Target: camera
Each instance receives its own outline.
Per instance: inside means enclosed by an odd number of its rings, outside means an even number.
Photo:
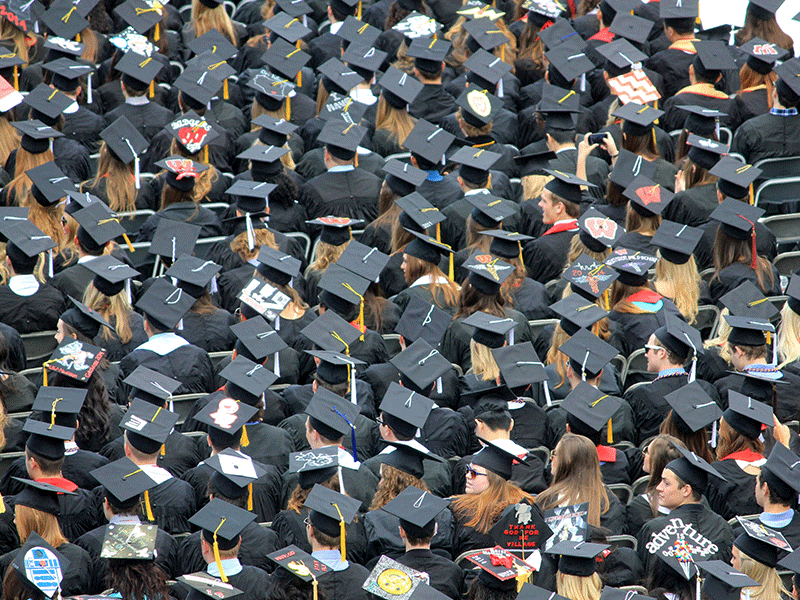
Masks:
[[[607,133],[594,133],[590,134],[588,140],[589,144],[601,144],[605,140]]]

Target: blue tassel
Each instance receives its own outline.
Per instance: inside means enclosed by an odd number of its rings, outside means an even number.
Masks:
[[[354,424],[350,421],[346,415],[341,412],[334,406],[332,410],[348,423],[351,429],[351,435],[352,453],[354,461],[358,462],[357,448],[356,443],[356,429]]]

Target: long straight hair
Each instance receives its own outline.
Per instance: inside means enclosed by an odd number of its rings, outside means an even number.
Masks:
[[[223,4],[219,4],[216,8],[207,7],[198,0],[192,0],[191,17],[195,38],[199,38],[215,28],[234,45],[238,47],[239,40],[232,22]]]
[[[800,359],[800,317],[786,302],[781,310],[781,320],[778,332],[777,343],[778,351],[782,361],[779,368],[781,368]]]
[[[136,210],[136,201],[137,191],[135,187],[134,166],[133,162],[127,165],[113,156],[105,141],[101,145],[97,172],[94,179],[88,181],[86,185],[89,189],[97,188],[104,179],[106,183],[106,195],[109,206],[114,212],[132,212]]]
[[[698,312],[698,305],[701,279],[693,255],[685,264],[677,264],[664,259],[659,250],[660,260],[656,263],[654,285],[657,291],[672,301],[689,324],[694,323]],[[669,289],[662,289],[661,284]]]
[[[727,235],[720,226],[717,230],[713,251],[713,256],[715,268],[714,279],[718,279],[721,271],[736,262],[751,266],[753,261],[752,244],[751,240],[737,240]],[[775,282],[771,264],[764,258],[756,255],[756,265],[755,270],[758,286],[765,294],[773,288]]]
[[[394,141],[400,145],[402,145],[414,127],[416,121],[410,116],[405,108],[400,109],[396,108],[387,102],[383,94],[381,94],[377,106],[377,110],[375,124],[375,130],[382,129],[390,132],[389,136],[389,140]]]
[[[424,261],[416,257],[407,254],[403,256],[406,263],[406,282],[410,285],[420,278],[428,275],[432,281],[426,285],[431,293],[435,304],[441,308],[447,307],[451,308],[456,306],[458,302],[459,292],[459,286],[449,279],[446,283],[440,283],[440,278],[447,278],[438,265]],[[439,305],[439,295],[440,291],[444,301],[444,306]]]
[[[506,507],[512,504],[516,504],[524,500],[533,502],[534,498],[515,484],[502,478],[494,472],[487,470],[488,488],[477,494],[464,494],[455,496],[452,501],[450,507],[455,517],[465,521],[464,525],[485,534],[493,527]]]
[[[110,297],[101,292],[91,283],[84,292],[83,303],[99,313],[112,325],[117,336],[123,344],[127,344],[133,337],[133,333],[130,323],[132,310],[125,289]],[[112,335],[107,328],[101,327],[100,335],[104,339],[109,341],[113,339]]]

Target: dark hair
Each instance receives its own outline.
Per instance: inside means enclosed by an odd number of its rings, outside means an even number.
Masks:
[[[219,499],[244,510],[247,510],[248,493],[243,494],[240,498],[231,498],[221,493],[213,484],[213,477],[209,479],[207,487],[207,493],[209,497],[213,495],[215,499]]]
[[[757,484],[761,486],[762,482],[767,484],[767,492],[768,498],[771,503],[788,506],[796,510],[798,503],[798,494],[790,487],[783,484],[786,488],[784,491],[789,493],[781,496],[779,485],[771,485],[763,476],[764,471],[762,470],[757,475]]]
[[[106,578],[106,586],[120,593],[122,597],[128,600],[169,600],[169,589],[167,583],[167,578],[163,571],[153,561],[133,560],[109,560]]]
[[[291,208],[299,197],[300,191],[296,182],[283,170],[277,176],[269,178],[269,183],[273,183],[277,186],[269,195],[269,202],[271,206],[279,206],[287,209]]]
[[[668,18],[664,20],[664,27],[671,27],[677,34],[682,35],[688,34],[694,32],[695,24],[695,17],[687,17],[685,18]]]
[[[736,262],[740,262],[748,266],[752,265],[752,243],[750,239],[744,240],[735,239],[725,233],[721,226],[717,231],[713,251],[713,256],[715,268],[714,278],[718,278],[722,270]],[[774,285],[774,276],[771,264],[761,256],[756,256],[756,266],[754,270],[759,288],[766,294]]]
[[[0,331],[0,370],[8,372],[12,371],[9,364],[10,354],[10,348],[6,337]],[[5,398],[13,394],[17,391],[17,387],[12,377],[9,377],[4,380],[0,378],[0,397],[3,401],[3,405],[7,413],[7,408],[5,405]]]
[[[2,588],[2,597],[6,600],[47,600],[47,597],[41,591],[32,589],[25,585],[13,566],[9,566],[6,571]]]
[[[494,431],[499,430],[503,430],[507,431],[511,427],[512,419],[510,412],[507,410],[489,410],[475,417],[476,420],[480,420],[490,429]]]
[[[504,309],[505,301],[500,291],[493,295],[488,295],[481,292],[471,285],[468,278],[462,284],[459,299],[458,310],[454,316],[456,318],[469,316],[476,312],[484,312],[505,318],[507,316]]]
[[[546,128],[546,133],[554,139],[556,143],[561,144],[575,143],[575,130],[567,130],[552,128]]]
[[[42,456],[26,448],[26,452],[36,460],[42,472],[45,477],[51,477],[59,475],[63,468],[64,456],[54,460]]]
[[[75,435],[75,442],[81,449],[96,452],[108,441],[110,430],[110,404],[106,387],[99,366],[86,383],[82,383],[71,377],[58,373],[52,374],[50,385],[64,387],[87,389],[87,395],[78,417],[79,425]]]
[[[506,591],[492,588],[487,586],[477,577],[475,577],[469,587],[466,597],[467,600],[515,600],[517,596],[516,586]]]

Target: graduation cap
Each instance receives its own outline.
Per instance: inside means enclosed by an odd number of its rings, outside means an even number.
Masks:
[[[127,0],[115,8],[114,13],[121,18],[136,31],[143,35],[162,21],[162,8],[159,6],[152,6],[144,0]]]
[[[119,220],[104,202],[93,202],[86,207],[73,212],[72,216],[79,224],[77,235],[83,248],[90,251],[101,251],[108,242],[119,237],[125,237],[127,242],[127,235]]]
[[[42,65],[43,69],[52,73],[51,84],[58,90],[64,92],[72,92],[76,90],[80,82],[80,78],[84,76],[90,76],[95,70],[94,66],[78,63],[66,58],[60,58],[56,60]],[[91,83],[91,79],[89,79],[87,85],[87,90]],[[72,1],[68,3],[72,6]]]
[[[204,463],[214,471],[211,478],[211,483],[216,491],[221,495],[230,499],[237,499],[247,496],[247,509],[253,511],[253,483],[267,474],[267,470],[261,465],[245,454],[230,448],[227,448],[205,460]],[[246,424],[237,422],[234,426],[240,431]],[[253,407],[245,406],[249,410],[258,410]]]
[[[23,489],[15,497],[15,506],[25,506],[55,516],[60,516],[60,509],[58,497],[59,494],[72,495],[76,493],[68,491],[63,488],[41,481],[30,480],[17,477],[11,477],[17,482],[23,484]]]
[[[364,295],[369,286],[370,281],[333,263],[327,268],[319,282],[320,294],[320,303],[330,308],[334,308],[340,315],[347,315],[351,310],[353,305],[359,306],[363,312]],[[363,325],[363,313],[359,317],[358,325]]]
[[[121,421],[120,427],[126,430],[126,436],[129,443],[135,448],[145,454],[155,454],[165,442],[179,418],[178,415],[163,408],[135,397],[131,402],[128,410]]]
[[[654,25],[653,21],[624,12],[618,12],[613,19],[609,29],[610,33],[620,37],[627,41],[629,40],[642,46],[648,38]],[[603,55],[618,67],[630,66],[630,63],[620,64],[617,60],[623,57],[611,58],[605,54]],[[626,52],[626,56],[634,62],[639,62],[644,59],[635,59]],[[636,49],[632,44],[630,48]],[[613,44],[620,40],[614,40]],[[634,56],[641,54],[637,52]]]
[[[77,11],[77,5],[70,0],[64,0],[54,3],[40,16],[40,20],[46,25],[47,29],[62,38],[70,40],[74,38],[82,31],[90,26],[89,21]]]
[[[82,382],[87,382],[98,366],[105,353],[104,349],[77,340],[71,337],[65,337],[50,357],[42,364],[45,368],[43,375],[44,386],[47,386],[47,369],[52,370]]]
[[[384,165],[383,170],[386,174],[385,181],[394,193],[400,196],[406,196],[415,192],[416,188],[424,182],[428,176],[427,172],[417,168],[410,164],[396,159],[391,159]]]
[[[691,257],[703,234],[701,229],[667,220],[663,220],[651,242],[652,245],[658,247],[662,258],[674,264],[685,264]]]
[[[417,571],[394,560],[383,554],[378,560],[361,587],[368,592],[366,597],[375,598],[382,598],[386,600],[409,600],[420,586],[428,579],[424,573]]]
[[[520,558],[511,552],[498,546],[492,548],[482,549],[466,556],[466,559],[480,567],[480,572],[477,579],[485,586],[495,590],[508,593],[517,589],[517,577],[527,577],[533,568]]]
[[[266,368],[263,364],[254,362],[242,356],[238,356],[231,362],[220,372],[220,376],[250,394],[254,400],[260,399],[264,393],[278,378],[273,371]]]
[[[473,80],[477,79],[476,83],[480,86],[492,89],[501,82],[503,77],[511,71],[513,67],[498,57],[482,48],[480,48],[465,61],[463,66],[470,71],[471,77],[468,73],[468,79]],[[503,97],[503,90],[501,84],[497,89],[497,96]]]
[[[655,164],[646,160],[641,156],[628,151],[623,148],[619,152],[612,172],[609,179],[622,190],[628,187],[639,175],[651,179],[655,176],[657,168]]]
[[[666,0],[664,4],[660,4],[659,9],[659,19],[683,19],[696,18],[698,15],[698,0]]]
[[[53,160],[36,167],[25,171],[32,183],[31,193],[37,202],[44,207],[49,207],[59,203],[66,195],[66,188],[75,188],[69,179],[61,170]]]
[[[25,207],[11,206],[13,207],[0,207],[0,242],[7,243],[8,239],[6,231],[18,224],[24,226],[28,222],[36,229],[30,229],[31,233],[37,230],[43,234],[39,229],[28,220],[29,208]]]
[[[613,357],[618,353],[616,349],[586,329],[580,329],[560,346],[559,350],[568,356],[571,360],[571,365],[576,374],[580,372],[584,381],[588,378],[594,379]]]
[[[583,328],[588,330],[598,321],[608,316],[608,312],[603,309],[594,302],[587,299],[580,294],[575,293],[567,296],[552,305],[551,308],[561,319],[560,324],[563,330],[570,336],[574,335],[579,329]]]
[[[793,58],[786,61],[773,69],[778,76],[780,83],[777,82],[779,87],[783,85],[782,94],[788,86],[788,91],[800,97],[800,60]]]
[[[108,37],[108,41],[117,49],[123,53],[132,52],[140,55],[146,58],[157,52],[156,46],[151,43],[147,37],[136,32],[132,27],[129,26],[119,33]]]
[[[608,217],[593,207],[589,207],[580,217],[578,221],[578,225],[580,229],[579,235],[581,240],[586,247],[595,252],[603,252],[608,248],[613,247],[625,232],[625,229],[617,224],[614,220]]]
[[[331,92],[327,101],[320,112],[318,116],[325,122],[332,120],[341,120],[348,124],[354,123],[358,124],[364,115],[368,107],[367,105],[355,100],[348,95],[343,95],[335,92]]]
[[[613,267],[619,274],[619,281],[625,285],[634,286],[641,286],[646,284],[648,277],[648,270],[654,266],[658,260],[657,257],[625,248],[615,248],[605,260],[605,264]]]
[[[704,72],[706,75],[725,70],[736,70],[737,66],[731,55],[726,44],[718,40],[701,41],[693,42],[696,52],[696,56],[693,62],[695,69]]]
[[[474,341],[490,348],[499,348],[506,344],[506,334],[516,326],[516,321],[509,317],[503,318],[487,313],[476,311],[464,320],[463,324],[475,328],[471,336]]]
[[[332,570],[326,564],[310,555],[293,544],[287,547],[267,555],[267,557],[285,569],[290,573],[302,580],[307,582],[312,581],[316,581],[319,576]]]
[[[706,576],[703,580],[703,594],[709,598],[714,598],[720,600],[736,600],[741,597],[741,588],[761,586],[761,584],[735,569],[727,562],[719,560],[699,561],[695,564],[700,570],[705,572]]]
[[[333,119],[326,122],[325,126],[318,136],[317,141],[325,145],[326,149],[333,155],[341,160],[352,160],[356,153],[356,149],[366,134],[367,130],[363,127],[354,123],[347,123],[343,120]]]
[[[116,259],[110,255],[103,255],[95,258],[85,264],[86,267],[95,274],[93,284],[96,289],[107,296],[111,297],[122,291],[127,280],[141,274],[124,263]]]
[[[765,213],[764,209],[730,198],[726,198],[723,202],[719,204],[711,214],[710,218],[720,222],[720,229],[727,235],[739,240],[746,240],[755,235],[754,227],[754,223]]]
[[[502,446],[502,440],[492,441],[484,439],[479,436],[477,437],[484,445],[482,449],[473,455],[471,463],[486,468],[505,480],[510,480],[512,473],[512,467],[514,463],[529,465],[524,456],[520,457]]]
[[[207,33],[188,42],[187,46],[195,55],[200,55],[209,52],[219,61],[225,61],[239,53],[237,49],[218,29],[211,29]]]
[[[431,390],[431,384],[452,368],[451,363],[437,350],[421,337],[404,350],[390,359],[391,364],[395,366],[401,373],[401,381],[405,387],[416,388],[416,391],[426,393]]]
[[[355,423],[361,409],[356,405],[320,386],[305,409],[305,414],[309,416],[310,425],[324,437],[330,440],[338,440],[349,433],[351,435],[352,449],[354,461],[358,462],[355,434]]]
[[[529,12],[529,19],[531,16],[540,17],[537,21],[544,25],[548,20],[552,22],[564,14],[566,9],[564,5],[557,0],[525,0],[522,4],[522,8]]]
[[[498,229],[481,231],[480,234],[485,235],[491,238],[490,253],[501,257],[507,259],[522,257],[522,242],[533,238],[529,236],[515,232]],[[492,225],[496,226],[497,222]]]
[[[800,491],[800,480],[797,476],[800,472],[798,468],[800,464],[800,458],[792,451],[779,443],[774,445],[766,463],[761,468],[761,478],[782,498],[789,498]]]
[[[300,333],[324,350],[349,353],[349,347],[360,335],[359,330],[354,327],[333,311],[326,311],[304,328]]]
[[[203,539],[212,546],[215,562],[223,582],[227,583],[228,579],[223,569],[220,557],[220,550],[231,550],[239,544],[242,531],[256,518],[255,513],[243,509],[220,499],[214,498],[188,520],[191,524],[201,529]]]
[[[456,14],[464,17],[468,20],[479,19],[487,19],[491,21],[495,21],[507,14],[499,10],[492,6],[486,4],[479,0],[467,0],[462,7],[456,11]]]
[[[40,253],[50,250],[56,246],[54,241],[29,220],[19,221],[5,221],[0,224],[0,230],[7,239],[6,254],[19,271],[22,264],[30,270],[35,267]]]
[[[461,113],[462,117],[466,123],[474,127],[481,128],[492,122],[494,118],[502,107],[503,103],[501,99],[487,91],[473,84],[469,84],[457,99],[456,103],[461,109]]]
[[[60,316],[60,320],[72,327],[89,339],[95,339],[102,325],[112,330],[112,327],[101,314],[71,297],[69,299],[72,305]]]
[[[753,11],[756,17],[762,20],[767,20],[774,17],[775,14],[783,4],[785,0],[751,0],[749,4],[748,8]]]
[[[182,255],[179,259],[170,266],[165,275],[176,280],[176,285],[191,296],[196,297],[200,297],[217,273],[221,271],[222,267],[209,260],[203,260],[199,258],[187,255]]]
[[[483,227],[496,228],[500,226],[503,220],[517,213],[519,209],[516,203],[493,195],[487,191],[487,193],[480,192],[463,197],[474,207],[471,213],[471,218]],[[520,253],[515,253],[515,258]]]
[[[423,427],[435,403],[427,397],[391,381],[378,410],[381,411],[384,422],[401,436],[407,438],[413,438],[417,430]]]
[[[36,455],[53,461],[63,459],[65,451],[65,442],[71,440],[75,433],[75,425],[67,427],[60,425],[28,418],[23,427],[23,432],[29,434],[26,444],[26,449]]]
[[[417,159],[421,158],[428,163],[428,170],[433,169],[437,163],[444,160],[444,155],[455,139],[454,135],[442,129],[423,119],[418,119],[413,128],[403,143],[403,147],[412,153]]]
[[[395,25],[392,29],[400,33],[408,40],[414,40],[418,38],[429,38],[436,35],[441,28],[441,26],[433,17],[413,11]]]
[[[676,315],[672,314],[665,317],[665,326],[658,328],[654,334],[659,341],[671,352],[684,360],[691,358],[694,362],[699,357],[697,355],[703,352],[701,333]],[[694,363],[693,361],[692,371],[689,376],[689,382],[694,381]]]
[[[545,551],[549,554],[559,556],[558,571],[563,574],[581,577],[589,577],[596,572],[596,556],[611,547],[605,544],[601,544],[585,542],[565,541],[560,541]]]
[[[27,120],[29,121],[15,122],[10,123],[22,134],[21,141],[22,148],[31,153],[35,154],[39,154],[46,151],[50,146],[50,141],[55,138],[64,136],[63,134],[49,126],[38,120]]]
[[[349,14],[335,34],[344,40],[343,47],[348,47],[347,44],[358,44],[369,47],[374,45],[381,32],[379,29],[352,16]],[[308,6],[308,13],[313,11]]]
[[[435,265],[439,264],[441,256],[452,256],[453,251],[449,245],[440,242],[426,234],[406,229],[414,236],[404,250],[404,253],[417,258],[421,260]]]
[[[309,509],[309,520],[312,526],[330,537],[340,537],[340,546],[342,557],[342,561],[346,560],[346,547],[345,543],[346,527],[356,515],[361,505],[360,501],[334,491],[319,484],[315,484],[303,505]]]
[[[524,583],[521,588],[515,600],[568,600],[567,598],[545,589],[529,583]],[[607,589],[608,590],[614,589],[604,585],[603,592],[605,594]],[[642,600],[636,594],[632,600]],[[603,600],[607,600],[605,597]]]
[[[70,566],[70,561],[54,548],[33,530],[16,555],[11,565],[20,581],[31,593],[48,598],[55,598],[60,597],[62,581]]]
[[[210,73],[207,69],[199,66],[190,66],[185,69],[172,85],[182,93],[182,96],[190,107],[199,109],[206,106],[217,93],[223,85],[222,78],[218,78]]]
[[[401,527],[416,537],[421,538],[429,537],[433,532],[436,517],[448,506],[449,501],[434,495],[427,491],[423,491],[413,486],[409,486],[381,508],[383,510],[399,518]],[[424,535],[414,535],[420,533]]]
[[[83,405],[87,393],[87,389],[66,387],[43,386],[38,391],[32,407],[33,412],[41,411],[44,415],[45,422],[49,421],[50,425],[75,429],[76,424],[75,420]]]
[[[664,111],[654,108],[648,104],[643,105],[636,102],[631,101],[612,112],[612,116],[625,120],[622,127],[624,134],[640,136],[649,135],[653,127],[656,120],[664,114]]]
[[[341,61],[337,58],[331,58],[316,69],[322,76],[322,82],[326,90],[335,92],[339,94],[346,95],[352,89],[363,81],[363,77],[358,73],[349,68]]]
[[[751,282],[747,280],[720,298],[720,302],[728,309],[731,315],[764,319],[771,321],[777,318],[780,313],[773,303]],[[791,295],[789,291],[791,287],[791,280],[790,285],[787,289],[787,294]]]
[[[382,89],[382,94],[388,103],[395,108],[399,109],[403,109],[414,101],[424,87],[422,83],[412,75],[408,74],[391,65],[377,83]]]
[[[754,439],[758,438],[764,426],[772,426],[774,422],[772,407],[732,390],[728,390],[728,407],[722,415],[726,422],[736,431],[742,435]]]
[[[289,466],[287,473],[291,474],[296,473],[298,477],[298,483],[302,489],[307,490],[317,484],[322,484],[338,473],[338,446],[327,446],[316,449],[312,449],[291,453],[289,457]]]
[[[515,271],[516,267],[491,255],[483,254],[477,254],[472,256],[463,263],[462,267],[468,270],[469,274],[469,284],[485,295],[494,295],[498,293],[503,284]]]
[[[444,460],[433,453],[412,437],[411,441],[386,441],[387,444],[395,448],[390,452],[385,452],[380,454],[380,460],[382,464],[387,464],[399,470],[416,478],[421,479],[424,474],[423,460],[428,459],[444,462]]]
[[[679,427],[689,433],[693,433],[715,422],[722,416],[722,412],[717,403],[709,396],[698,382],[694,381],[667,395],[664,398],[673,410],[673,416],[677,417],[676,422]]]
[[[686,140],[689,147],[688,157],[699,166],[709,170],[715,166],[722,156],[728,153],[730,148],[729,146],[691,133]]]
[[[278,285],[285,285],[289,283],[291,279],[299,274],[301,264],[299,260],[289,255],[265,245],[262,245],[258,255],[259,264],[257,268],[258,272],[266,279]]]
[[[584,75],[588,72],[594,69],[594,65],[585,52],[580,50],[570,43],[564,43],[547,51],[545,55],[551,65],[563,78],[567,82],[571,82]]]
[[[121,509],[131,508],[139,503],[140,495],[157,485],[154,480],[128,457],[123,457],[94,470],[89,473],[104,487],[106,497],[112,506]],[[149,496],[146,503],[149,505]]]
[[[623,191],[623,195],[631,201],[631,207],[642,216],[650,218],[660,215],[675,195],[674,194],[648,178],[640,175],[634,179],[628,187]]]
[[[262,69],[257,71],[247,82],[247,86],[256,92],[255,97],[257,102],[263,107],[271,111],[277,111],[281,106],[284,100],[292,94],[296,88],[294,83],[280,75]]]
[[[262,56],[262,59],[272,71],[277,73],[288,79],[294,79],[309,60],[311,60],[311,55],[299,49],[282,39],[278,39],[271,43],[269,47]]]
[[[181,582],[203,597],[211,598],[213,600],[226,600],[240,597],[244,592],[210,575],[204,571],[188,574],[177,577],[177,581]],[[191,592],[187,598],[192,598]]]
[[[452,46],[451,42],[443,39],[438,39],[434,36],[433,38],[425,38],[419,37],[415,38],[409,46],[406,53],[407,57],[414,58],[415,66],[420,70],[433,73],[438,72],[441,68],[441,64],[444,60]]]
[[[285,12],[277,12],[274,16],[267,20],[263,23],[264,27],[268,29],[274,34],[293,44],[312,33],[312,30],[305,25],[302,19],[291,15]]]
[[[142,523],[111,523],[106,526],[104,539],[100,554],[100,558],[115,560],[153,560],[157,552],[155,548],[158,527],[152,524]]]
[[[518,167],[521,177],[525,177],[531,175],[544,175],[546,170],[549,166],[550,160],[556,157],[555,153],[547,147],[546,140],[540,140],[523,148],[520,155],[513,158]]]
[[[524,342],[513,345],[492,349],[493,356],[499,368],[504,382],[507,387],[512,389],[527,388],[533,383],[546,381],[546,375],[543,364],[539,359],[531,342]]]
[[[542,92],[542,97],[537,106],[537,110],[544,117],[546,130],[557,130],[570,131],[575,129],[577,116],[580,112],[580,97],[575,91],[562,88],[545,82]]]
[[[437,239],[439,239],[439,224],[447,218],[423,196],[417,192],[414,192],[396,200],[395,203],[401,210],[399,218],[401,225],[408,230],[416,230],[421,233],[435,225],[437,226]]]
[[[136,307],[144,313],[148,321],[162,331],[168,331],[175,328],[197,299],[163,279],[156,279],[136,303]]]
[[[186,193],[192,190],[196,179],[200,174],[208,169],[209,165],[198,162],[177,155],[173,155],[155,163],[155,166],[160,167],[166,171],[165,183],[176,190]]]
[[[149,143],[126,117],[122,115],[100,132],[100,136],[105,142],[112,155],[125,165],[135,162],[135,173],[138,174],[138,158],[149,148]],[[136,181],[138,189],[139,182],[138,177]]]
[[[787,287],[784,293],[788,296],[787,303],[790,309],[800,315],[800,274],[793,274],[790,279]],[[777,313],[777,309],[773,306],[773,310]],[[771,320],[774,317],[766,317]]]
[[[279,351],[288,346],[262,316],[258,315],[231,326],[231,330],[250,355],[250,360],[261,361],[270,355]]]
[[[713,135],[719,136],[719,118],[727,116],[727,114],[715,109],[705,107],[698,105],[686,105],[679,108],[689,113],[686,118],[684,125],[684,129],[691,133],[707,138]],[[736,161],[738,167],[742,166],[742,162]]]
[[[47,57],[56,58],[62,56],[72,56],[77,57],[81,56],[85,48],[85,44],[76,41],[57,36],[53,35],[47,37],[43,45],[44,49],[48,50]],[[38,1],[34,6],[42,6]],[[9,5],[13,3],[9,2]]]
[[[541,549],[553,534],[544,519],[541,510],[523,498],[520,502],[507,506],[502,512],[499,518],[488,532],[494,542],[503,547],[519,551],[523,553]]]
[[[116,69],[122,73],[122,82],[125,86],[137,91],[144,91],[149,87],[155,78],[161,71],[164,66],[162,62],[153,56],[145,57],[135,52],[126,52],[115,66]]]
[[[433,347],[437,347],[441,341],[452,319],[452,315],[417,296],[413,294],[410,301],[397,324],[394,331],[403,336],[407,343],[411,343],[419,339],[423,339]]]
[[[605,70],[612,78],[630,72],[634,66],[640,67],[642,61],[648,56],[635,47],[623,36],[611,42],[598,47],[597,51],[606,59]],[[618,23],[619,20],[628,18],[648,23],[652,26],[652,22],[632,15],[619,13],[614,19],[614,23]],[[630,24],[635,28],[639,24],[634,22]],[[645,32],[645,40],[647,35]]]
[[[665,467],[671,470],[683,481],[693,487],[694,491],[700,494],[704,494],[708,481],[709,475],[725,480],[713,466],[697,455],[681,446],[675,446],[682,456],[669,462]]]
[[[164,127],[167,133],[179,142],[184,149],[192,155],[196,154],[208,144],[220,136],[219,134],[205,118],[200,116],[192,110],[179,116]]]
[[[743,519],[739,516],[737,520],[745,531],[735,538],[733,545],[752,559],[774,569],[778,563],[778,559],[786,552],[791,552],[792,548],[780,532],[766,526],[760,522]]]
[[[761,176],[762,170],[749,164],[743,164],[735,158],[728,156],[723,156],[709,172],[711,174],[719,178],[717,185],[718,189],[726,196],[739,200],[746,199],[751,192],[753,183]]]
[[[562,273],[561,277],[570,283],[572,291],[579,294],[586,299],[592,302],[607,290],[620,275],[613,268],[583,253]]]
[[[473,184],[481,186],[485,184],[489,175],[489,171],[501,157],[502,155],[498,153],[488,151],[483,148],[476,148],[468,146],[464,146],[454,153],[450,160],[455,163],[460,164],[459,175],[466,181]]]
[[[466,20],[463,24],[463,28],[469,35],[466,43],[471,52],[475,52],[479,49],[490,51],[498,47],[503,46],[509,42],[509,40],[505,33],[501,30],[494,20],[487,17],[480,17]]]
[[[122,382],[132,387],[130,397],[140,399],[156,406],[163,406],[171,398],[174,393],[181,385],[179,381],[140,365]]]
[[[574,49],[581,50],[586,48],[586,43],[573,27],[568,19],[561,18],[557,18],[552,25],[540,31],[540,38],[547,49],[552,49],[561,45],[565,45]]]
[[[351,241],[340,256],[335,264],[370,281],[376,281],[389,260],[388,256],[374,248],[369,247],[356,241]]]
[[[298,126],[283,118],[279,119],[267,114],[262,114],[251,121],[251,124],[260,127],[258,140],[267,146],[275,146],[282,147],[287,141],[289,136],[298,129]]]
[[[596,186],[583,179],[579,178],[573,174],[565,173],[559,170],[545,169],[545,173],[554,177],[544,187],[555,195],[561,200],[565,200],[577,204],[581,203],[581,186],[596,187]]]
[[[373,77],[387,57],[387,53],[377,49],[370,45],[366,45],[360,42],[354,44],[350,44],[342,56],[342,61],[354,70],[362,77],[364,81],[371,81]]]
[[[603,428],[607,428],[607,439],[609,444],[613,443],[612,416],[621,407],[622,403],[618,398],[605,394],[600,390],[582,380],[563,401],[561,407],[567,414],[567,421],[573,433],[584,435],[589,434],[590,439],[597,434],[602,432]]]
[[[353,375],[353,369],[358,366],[365,365],[363,361],[336,352],[307,350],[305,352],[320,360],[317,366],[316,376],[324,382],[334,385],[346,383],[350,390],[350,400],[353,404],[357,403],[356,390],[356,386],[351,383]]]

